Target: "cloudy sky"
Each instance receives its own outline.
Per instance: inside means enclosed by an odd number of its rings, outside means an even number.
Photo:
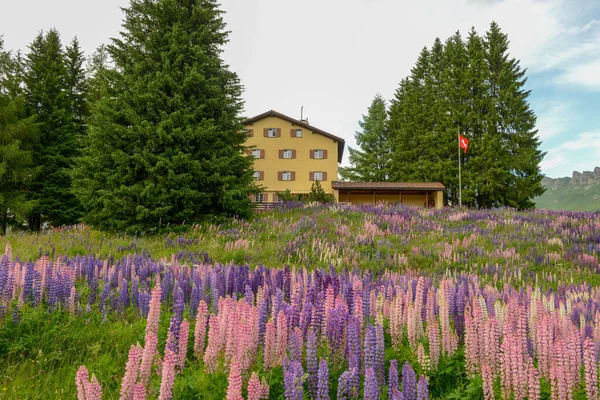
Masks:
[[[239,75],[245,87],[246,117],[272,109],[299,119],[301,106],[312,125],[345,138],[348,145],[355,146],[354,133],[358,128],[358,122],[377,92],[390,100],[400,80],[408,75],[422,47],[431,45],[437,36],[443,40],[458,30],[465,34],[473,27],[483,34],[492,20],[498,22],[511,41],[510,51],[528,71],[528,87],[532,92],[530,102],[538,117],[538,127],[543,150],[547,152],[541,170],[550,177],[570,176],[573,170],[590,170],[600,165],[600,0],[241,0],[221,0],[231,35],[223,57]],[[4,35],[5,49],[25,49],[40,30],[58,29],[65,43],[77,36],[88,55],[101,44],[118,35],[122,18],[120,7],[128,6],[128,0],[31,0],[27,2],[13,1],[3,5],[0,15],[0,34]]]

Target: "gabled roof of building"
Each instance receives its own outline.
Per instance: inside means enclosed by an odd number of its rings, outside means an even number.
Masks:
[[[344,139],[324,131],[311,125],[307,123],[290,117],[273,110],[271,110],[251,118],[244,120],[243,123],[245,125],[249,125],[260,120],[264,119],[268,117],[276,117],[287,121],[294,125],[310,130],[314,133],[319,134],[326,137],[331,139],[337,142],[338,146],[338,163],[342,162],[343,153],[345,145],[345,141]]]
[[[446,189],[442,183],[436,182],[342,182],[334,181],[332,184],[333,189],[338,190],[342,189],[351,190],[371,190],[375,189],[382,190],[433,190],[437,191]]]

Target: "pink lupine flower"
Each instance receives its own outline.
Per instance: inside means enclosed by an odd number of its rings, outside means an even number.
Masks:
[[[133,400],[146,400],[146,390],[144,384],[140,382],[139,382],[135,384],[133,392]]]
[[[230,365],[230,369],[228,381],[228,386],[226,396],[226,400],[244,400],[242,396],[242,379],[241,375],[240,366],[237,361],[233,361]]]
[[[199,303],[196,318],[196,323],[194,331],[194,352],[197,358],[202,359],[204,354],[205,343],[206,337],[206,332],[208,320],[208,307],[205,301],[201,300]]]
[[[429,344],[429,356],[431,364],[434,369],[436,368],[439,360],[440,354],[440,334],[438,320],[434,317],[430,317],[427,322],[427,333]]]
[[[276,354],[276,365],[282,365],[284,358],[285,360],[288,343],[288,332],[287,319],[283,310],[280,310],[277,319],[277,331]]]
[[[138,343],[130,348],[124,376],[122,382],[120,394],[120,400],[131,400],[133,397],[133,389],[137,378],[143,351],[142,347]]]
[[[208,342],[204,356],[204,361],[205,367],[208,373],[214,372],[216,368],[216,364],[220,348],[219,339],[220,341],[219,323],[217,315],[211,313],[209,320]]]
[[[92,375],[91,380],[86,386],[86,395],[85,400],[102,400],[102,391],[101,386],[96,377],[93,373]]]
[[[587,398],[590,399],[598,399],[599,392],[598,391],[597,366],[595,350],[595,344],[593,340],[587,337],[584,341],[583,349],[583,353],[585,372],[585,383]]]
[[[149,310],[146,329],[146,336],[152,333],[152,334],[157,335],[158,333],[158,327],[159,323],[161,302],[162,290],[160,285],[156,285],[152,291],[151,299],[149,305]]]
[[[481,368],[482,371],[483,385],[484,400],[494,400],[494,394],[493,381],[494,379],[492,370],[487,364],[483,364]]]
[[[148,384],[151,374],[152,367],[154,358],[157,352],[157,337],[155,333],[150,333],[146,335],[145,344],[142,354],[139,376],[140,383],[144,385],[144,388]]]
[[[77,371],[76,376],[76,383],[78,396],[78,400],[86,400],[86,387],[88,383],[89,379],[89,373],[87,369],[84,365],[81,365]]]
[[[189,322],[185,318],[181,324],[180,328],[179,337],[179,345],[178,364],[178,368],[180,372],[183,369],[185,362],[187,351],[189,336]]]
[[[262,395],[262,387],[257,375],[256,372],[253,372],[250,379],[249,379],[247,388],[248,396],[248,400],[260,400],[263,398]]]
[[[172,399],[172,392],[174,384],[175,376],[175,368],[177,364],[177,360],[178,358],[176,354],[168,348],[165,349],[165,354],[162,366],[161,378],[161,382],[159,394],[159,400],[168,400]]]
[[[276,340],[275,327],[272,319],[266,323],[265,342],[263,358],[263,365],[265,370],[273,368],[275,366],[276,350]]]
[[[539,371],[535,368],[531,359],[529,359],[528,374],[528,399],[540,399],[540,386]]]

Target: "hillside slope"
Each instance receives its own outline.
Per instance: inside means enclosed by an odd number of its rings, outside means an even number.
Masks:
[[[543,195],[535,199],[537,208],[543,209],[577,211],[600,211],[600,167],[596,167],[593,171],[585,171],[581,173],[574,170],[572,178],[567,177],[554,179],[552,178],[544,178],[542,182],[547,191]]]

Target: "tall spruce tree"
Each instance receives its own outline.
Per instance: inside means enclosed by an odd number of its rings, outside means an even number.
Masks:
[[[87,210],[86,221],[105,230],[147,231],[161,226],[194,222],[211,215],[229,215],[248,216],[251,211],[249,195],[256,190],[253,183],[252,160],[245,155],[245,136],[241,122],[241,86],[237,77],[221,59],[222,46],[227,42],[228,33],[216,0],[133,0],[126,10],[121,37],[114,40],[108,49],[115,68],[105,74],[105,94],[92,107],[86,146],[74,175],[77,194]]]
[[[33,203],[27,200],[26,193],[26,184],[34,178],[38,169],[33,165],[31,146],[36,134],[35,117],[27,115],[25,104],[22,94],[19,69],[20,70],[19,60],[3,49],[3,40],[0,36],[0,227],[3,235],[8,225],[21,226],[27,213],[31,210]]]
[[[368,109],[367,115],[363,115],[363,120],[358,122],[362,131],[355,133],[355,138],[361,150],[349,148],[349,159],[351,166],[344,168],[340,168],[340,174],[343,179],[353,181],[365,181],[376,182],[389,181],[391,169],[391,146],[388,135],[387,124],[387,113],[385,101],[380,94],[376,95]]]
[[[78,137],[78,144],[86,133],[86,120],[89,114],[87,99],[88,95],[88,80],[86,76],[86,71],[84,67],[85,59],[84,54],[79,45],[79,40],[75,37],[70,46],[66,46],[65,59],[67,70],[66,84],[68,88],[69,98],[71,106],[71,112],[73,116],[73,121]]]
[[[65,54],[60,39],[59,33],[55,30],[50,30],[46,34],[40,33],[31,44],[25,61],[24,76],[24,96],[29,114],[36,117],[39,134],[33,150],[34,162],[42,169],[35,179],[28,184],[28,198],[36,203],[29,216],[29,228],[38,231],[44,221],[52,225],[76,224],[80,217],[80,205],[72,191],[71,171],[74,160],[78,153],[77,132],[72,105],[71,90]]]
[[[443,44],[437,38],[430,51],[422,51],[410,76],[402,81],[391,103],[388,127],[393,147],[393,180],[440,181],[447,185],[446,200],[453,204],[458,204],[458,149],[457,136],[459,132],[471,139],[468,153],[461,155],[462,171],[462,203],[472,207],[484,207],[509,206],[521,209],[533,207],[532,199],[543,192],[539,165],[544,155],[539,149],[540,143],[536,136],[535,117],[527,101],[530,92],[523,89],[526,82],[525,71],[520,68],[518,61],[509,57],[507,36],[493,23],[483,39],[473,29],[465,42],[458,31]]]
[[[488,64],[490,88],[489,99],[490,115],[488,126],[488,132],[493,132],[500,142],[500,147],[505,160],[505,186],[506,190],[503,199],[503,204],[520,209],[531,208],[535,206],[533,198],[544,193],[544,189],[541,183],[543,177],[539,165],[545,154],[539,148],[540,142],[537,137],[536,122],[536,117],[527,100],[531,91],[524,90],[526,70],[521,69],[518,59],[510,58],[508,50],[509,42],[506,34],[502,33],[498,25],[494,21],[485,36],[486,58]]]

